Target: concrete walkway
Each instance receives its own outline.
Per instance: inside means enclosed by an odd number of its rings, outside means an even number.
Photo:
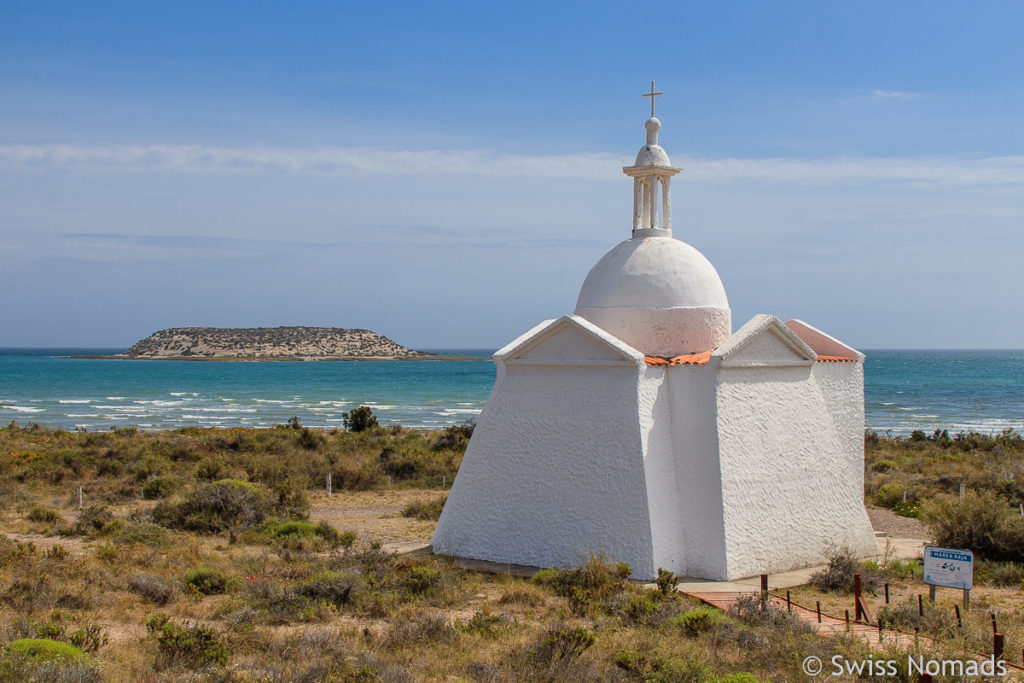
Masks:
[[[719,581],[685,578],[678,584],[678,590],[688,593],[706,593],[719,592],[732,593],[755,592],[760,590],[760,576],[754,576],[749,578],[730,581]],[[887,541],[894,558],[901,559],[915,559],[922,558],[926,540],[916,539],[879,537],[879,545],[884,550]],[[768,575],[769,590],[789,588],[809,583],[811,575],[824,569],[824,565]]]

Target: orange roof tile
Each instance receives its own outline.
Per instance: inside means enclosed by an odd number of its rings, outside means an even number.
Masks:
[[[668,358],[656,355],[645,355],[643,359],[646,361],[648,366],[706,366],[711,358],[711,351],[704,351],[701,353],[686,353]],[[857,358],[851,358],[841,355],[818,355],[818,362],[856,362]]]
[[[645,356],[645,362],[649,365],[667,365],[671,366],[678,365],[703,365],[708,363],[712,352],[707,350],[706,352],[679,355],[671,358],[652,356]]]

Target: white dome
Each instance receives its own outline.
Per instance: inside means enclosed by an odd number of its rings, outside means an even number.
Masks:
[[[589,273],[581,289],[575,312],[647,355],[671,357],[677,355],[711,350],[731,336],[731,313],[721,279],[712,264],[695,247],[667,236],[638,236],[620,243],[603,256]]]
[[[634,166],[658,166],[671,167],[671,162],[667,152],[659,145],[656,144],[652,145],[646,145],[639,150],[635,161]]]

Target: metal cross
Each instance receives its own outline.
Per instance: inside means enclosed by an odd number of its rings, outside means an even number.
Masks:
[[[655,91],[655,84],[653,80],[651,82],[651,88],[649,93],[645,93],[641,96],[651,98],[651,118],[654,118],[655,114],[655,101],[657,96],[663,95],[663,92]]]

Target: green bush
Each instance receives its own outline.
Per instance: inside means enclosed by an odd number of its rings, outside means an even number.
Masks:
[[[603,601],[623,590],[632,569],[625,563],[612,564],[602,556],[593,556],[577,568],[560,570],[553,569],[540,571],[532,577],[533,582],[550,588],[558,595],[568,598],[572,609],[577,612],[583,612],[591,603]]]
[[[714,680],[714,683],[761,683],[760,679],[748,672],[741,672],[727,675],[723,677],[719,677]]]
[[[49,507],[37,505],[30,509],[26,516],[29,521],[40,523],[53,524],[63,523],[63,518],[57,511]]]
[[[410,595],[415,596],[423,595],[433,590],[441,578],[438,570],[428,566],[422,565],[413,566],[403,581],[406,592]]]
[[[24,638],[12,641],[8,647],[8,651],[12,656],[30,658],[37,661],[75,663],[89,662],[89,657],[77,647],[69,643],[46,638]]]
[[[991,491],[977,492],[968,488],[962,499],[951,496],[941,496],[924,504],[921,510],[921,519],[930,528],[936,544],[944,547],[968,549],[984,560],[1024,562],[1024,520],[1005,498]]]
[[[891,482],[882,485],[875,493],[873,497],[874,503],[880,507],[889,508],[893,508],[898,504],[903,502],[905,488],[903,484],[896,482]]]
[[[262,522],[274,508],[273,500],[268,492],[252,483],[229,479],[224,479],[200,486],[180,503],[161,502],[153,511],[154,520],[163,526],[200,532],[212,533],[221,532],[231,528],[250,528]]]
[[[212,628],[198,624],[177,625],[165,615],[158,615],[152,617],[147,625],[148,632],[157,640],[159,650],[158,663],[161,667],[179,665],[194,669],[210,665],[224,666],[228,661],[230,654],[224,642]]]
[[[149,523],[127,524],[118,529],[111,538],[116,544],[139,544],[154,547],[166,547],[171,544],[172,534],[165,528],[156,524]]]
[[[184,585],[204,595],[220,594],[237,589],[240,583],[238,579],[228,577],[220,570],[205,568],[197,568],[187,573],[183,579]]]
[[[723,621],[723,614],[715,608],[705,606],[692,609],[671,619],[671,623],[677,626],[689,637],[696,637],[711,630],[715,626]]]
[[[361,432],[378,427],[377,417],[372,414],[372,409],[367,406],[361,406],[348,412],[343,413],[343,422],[345,429],[351,432]]]
[[[676,587],[681,579],[672,572],[663,568],[659,567],[657,573],[656,584],[661,595],[667,595],[674,592]]]
[[[204,459],[197,464],[194,473],[197,479],[208,481],[213,481],[225,478],[228,474],[229,470],[226,462],[222,456],[211,456]]]
[[[321,537],[328,533],[324,530],[331,528],[304,521],[282,521],[274,519],[264,522],[263,533],[271,538],[281,538],[287,536],[298,536],[306,538]]]
[[[142,497],[147,500],[163,499],[169,497],[179,489],[182,484],[181,480],[176,477],[170,476],[158,476],[150,478],[146,481],[142,488]]]

